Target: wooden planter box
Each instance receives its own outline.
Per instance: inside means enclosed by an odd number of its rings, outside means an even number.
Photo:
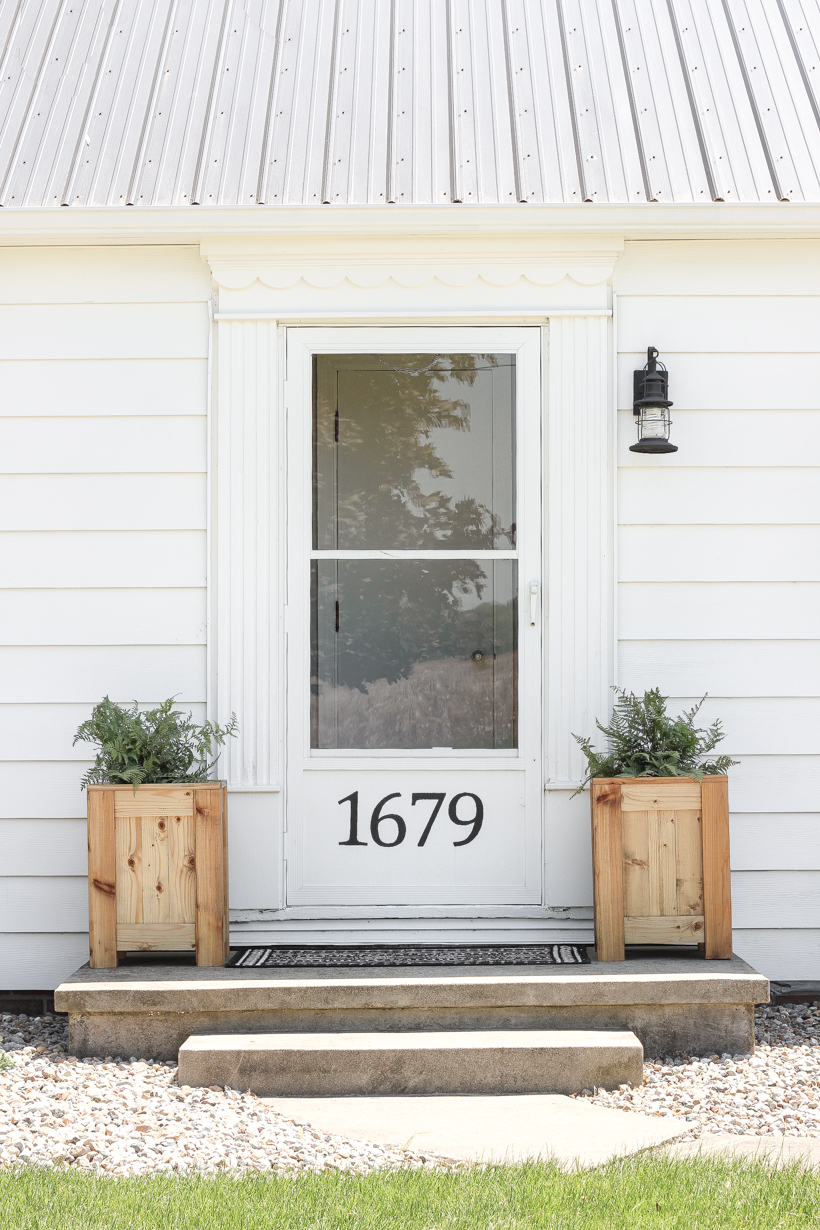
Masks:
[[[691,778],[592,779],[591,788],[595,938],[598,960],[625,960],[624,944],[697,943],[707,959],[724,959],[732,956],[732,938],[729,840],[728,778],[706,775],[701,783]]]
[[[92,968],[112,968],[118,965],[118,954],[130,951],[195,950],[198,966],[223,966],[228,955],[227,792],[223,782],[209,782],[193,785],[143,785],[135,792],[131,786],[96,785],[87,787],[90,961]]]

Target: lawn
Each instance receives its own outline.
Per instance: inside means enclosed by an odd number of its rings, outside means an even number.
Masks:
[[[4,1230],[335,1230],[379,1230],[383,1227],[411,1230],[540,1230],[541,1226],[565,1230],[643,1230],[730,1230],[734,1228],[816,1227],[820,1222],[820,1178],[795,1166],[778,1170],[734,1161],[691,1159],[679,1161],[644,1155],[594,1170],[566,1174],[548,1164],[477,1168],[458,1173],[396,1172],[357,1178],[325,1174],[295,1178],[167,1177],[108,1179],[72,1172],[57,1173],[31,1169],[0,1174],[0,1224]]]

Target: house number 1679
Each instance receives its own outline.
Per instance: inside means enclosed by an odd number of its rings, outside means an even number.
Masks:
[[[382,847],[396,847],[404,841],[407,833],[407,825],[403,817],[394,812],[382,810],[391,800],[401,798],[400,791],[383,797],[374,808],[370,820],[370,835],[375,844]],[[452,796],[447,810],[450,821],[456,825],[471,828],[470,833],[462,840],[453,841],[453,846],[463,846],[473,841],[481,830],[484,814],[484,805],[479,796],[468,791]],[[425,845],[446,797],[445,793],[420,792],[411,794],[411,806],[426,802],[432,805],[417,844],[420,848]],[[359,839],[359,792],[355,791],[338,801],[340,805],[349,804],[349,834],[347,839],[338,843],[343,846],[367,846],[367,842]],[[460,815],[459,811],[469,811],[470,803],[462,804],[462,800],[472,800],[473,816]]]

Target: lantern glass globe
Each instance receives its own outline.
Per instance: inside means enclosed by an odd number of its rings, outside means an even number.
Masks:
[[[661,407],[647,407],[642,410],[639,420],[639,439],[668,439],[670,423],[667,411]]]

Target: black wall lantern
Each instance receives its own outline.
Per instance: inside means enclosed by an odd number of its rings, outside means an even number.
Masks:
[[[673,403],[668,398],[668,373],[664,365],[658,362],[658,350],[650,346],[647,351],[647,362],[644,368],[633,372],[633,414],[637,419],[638,441],[630,447],[630,451],[641,453],[671,453],[677,451],[677,446],[669,442],[670,422],[669,409]]]

